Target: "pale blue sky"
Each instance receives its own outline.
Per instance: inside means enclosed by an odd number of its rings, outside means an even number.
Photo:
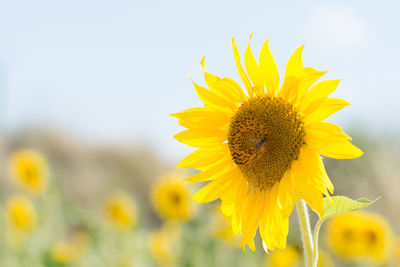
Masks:
[[[399,114],[400,54],[399,15],[400,5],[398,1],[157,1],[52,1],[0,1],[0,74],[1,122],[5,131],[11,132],[25,126],[42,125],[59,129],[95,142],[121,142],[128,141],[145,142],[173,163],[191,150],[171,137],[181,129],[168,114],[198,105],[199,101],[187,75],[188,70],[196,81],[203,84],[199,61],[205,55],[208,70],[213,73],[238,79],[231,50],[231,38],[235,37],[241,51],[245,49],[249,35],[254,31],[253,48],[258,51],[264,40],[270,38],[270,45],[282,72],[289,56],[299,45],[305,44],[304,65],[331,70],[326,78],[343,78],[342,83],[334,95],[348,100],[353,104],[333,117],[331,121],[340,122],[346,130],[355,124],[364,126],[367,131],[378,132],[388,130],[393,133],[400,130]]]

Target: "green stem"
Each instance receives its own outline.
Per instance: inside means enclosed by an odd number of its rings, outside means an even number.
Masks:
[[[318,241],[319,231],[321,226],[323,222],[324,221],[320,219],[317,224],[314,231],[313,242],[314,251],[313,252],[312,259],[315,266],[317,265],[318,259],[318,253],[319,255],[318,248]]]
[[[314,267],[313,262],[313,251],[314,251],[313,247],[311,230],[307,208],[305,201],[301,199],[297,199],[297,206],[300,224],[302,235],[304,250],[306,267]]]

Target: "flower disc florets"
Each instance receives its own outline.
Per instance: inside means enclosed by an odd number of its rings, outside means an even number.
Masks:
[[[300,149],[304,142],[305,131],[302,123],[292,105],[277,97],[260,96],[252,98],[241,105],[231,121],[228,136],[228,142],[233,161],[237,165],[251,185],[259,189],[269,189],[282,178],[285,172],[289,169],[291,164],[299,155]]]

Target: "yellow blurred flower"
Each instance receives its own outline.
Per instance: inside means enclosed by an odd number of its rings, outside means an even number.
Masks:
[[[398,239],[395,246],[395,254],[396,260],[397,258],[398,266],[400,267],[400,238],[398,238]]]
[[[225,242],[229,244],[235,245],[237,244],[239,240],[238,236],[234,234],[232,228],[231,219],[220,212],[220,205],[216,205],[212,210],[212,233],[213,237],[214,237],[219,240]]]
[[[179,254],[178,241],[180,240],[181,234],[179,225],[175,223],[165,223],[162,228],[158,230],[151,233],[149,240],[150,251],[152,256],[157,263],[164,266],[173,265],[176,260],[177,255]]]
[[[28,192],[34,194],[39,195],[45,192],[47,188],[49,176],[49,170],[47,162],[41,154],[35,151],[31,150],[21,150],[16,152],[11,156],[10,165],[10,175],[14,182],[19,186]]]
[[[68,264],[76,261],[78,258],[79,253],[76,247],[72,244],[68,242],[63,242],[61,241],[56,243],[52,246],[50,254],[51,254],[52,259],[56,262],[63,264]]]
[[[87,253],[89,248],[90,238],[89,234],[85,231],[78,231],[73,234],[67,241],[59,241],[53,244],[50,251],[51,258],[56,262],[63,264],[67,264],[79,262]]]
[[[36,228],[37,218],[35,209],[33,205],[29,199],[22,195],[13,195],[8,201],[6,207],[6,215],[8,224],[11,229],[23,233],[31,233]]]
[[[121,256],[120,254],[118,258],[116,261],[113,266],[118,267],[131,267],[135,266],[135,259],[134,255],[131,251],[127,251],[129,252],[123,253]]]
[[[184,182],[183,178],[177,174],[170,174],[165,177],[155,182],[152,191],[152,202],[155,210],[163,219],[172,220],[188,220],[194,215],[195,211],[195,207],[190,195],[190,192],[188,183]]]
[[[6,244],[11,248],[15,250],[23,249],[23,246],[28,237],[32,235],[36,229],[37,223],[37,218],[36,211],[33,205],[29,199],[22,195],[13,195],[7,202],[5,210],[6,223],[6,233],[5,231]]]
[[[290,246],[289,246],[285,249],[278,250],[268,255],[266,260],[267,262],[267,266],[276,267],[293,267],[298,265],[299,257],[300,259],[300,254],[297,248]]]
[[[346,259],[356,259],[367,258],[375,260],[376,263],[382,263],[386,260],[390,245],[391,240],[391,230],[385,219],[378,215],[365,212],[354,212],[351,213],[335,217],[330,222],[327,229],[327,242],[336,254]]]
[[[109,197],[105,203],[104,208],[104,215],[108,223],[117,229],[122,230],[127,230],[132,228],[136,224],[137,220],[137,215],[136,208],[135,204],[130,196],[124,193],[119,192],[114,194]]]
[[[80,257],[84,255],[88,250],[90,246],[91,240],[90,234],[86,231],[84,230],[83,230],[76,232],[72,237],[70,243],[77,247],[79,251],[79,253],[78,253]]]
[[[321,251],[320,249],[318,260],[317,267],[334,267],[335,265],[330,255],[324,251]]]

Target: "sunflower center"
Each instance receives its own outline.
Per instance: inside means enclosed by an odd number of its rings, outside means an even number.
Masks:
[[[273,185],[281,179],[286,171],[290,168],[291,162],[297,158],[301,147],[303,145],[305,133],[302,122],[298,118],[297,112],[293,109],[292,105],[279,98],[264,96],[260,96],[251,99],[241,105],[231,121],[228,136],[228,142],[232,158],[235,163],[239,168],[252,186],[262,189],[271,189]]]
[[[180,194],[176,192],[171,192],[170,197],[171,201],[175,206],[179,206],[181,202],[182,199],[181,198]]]

